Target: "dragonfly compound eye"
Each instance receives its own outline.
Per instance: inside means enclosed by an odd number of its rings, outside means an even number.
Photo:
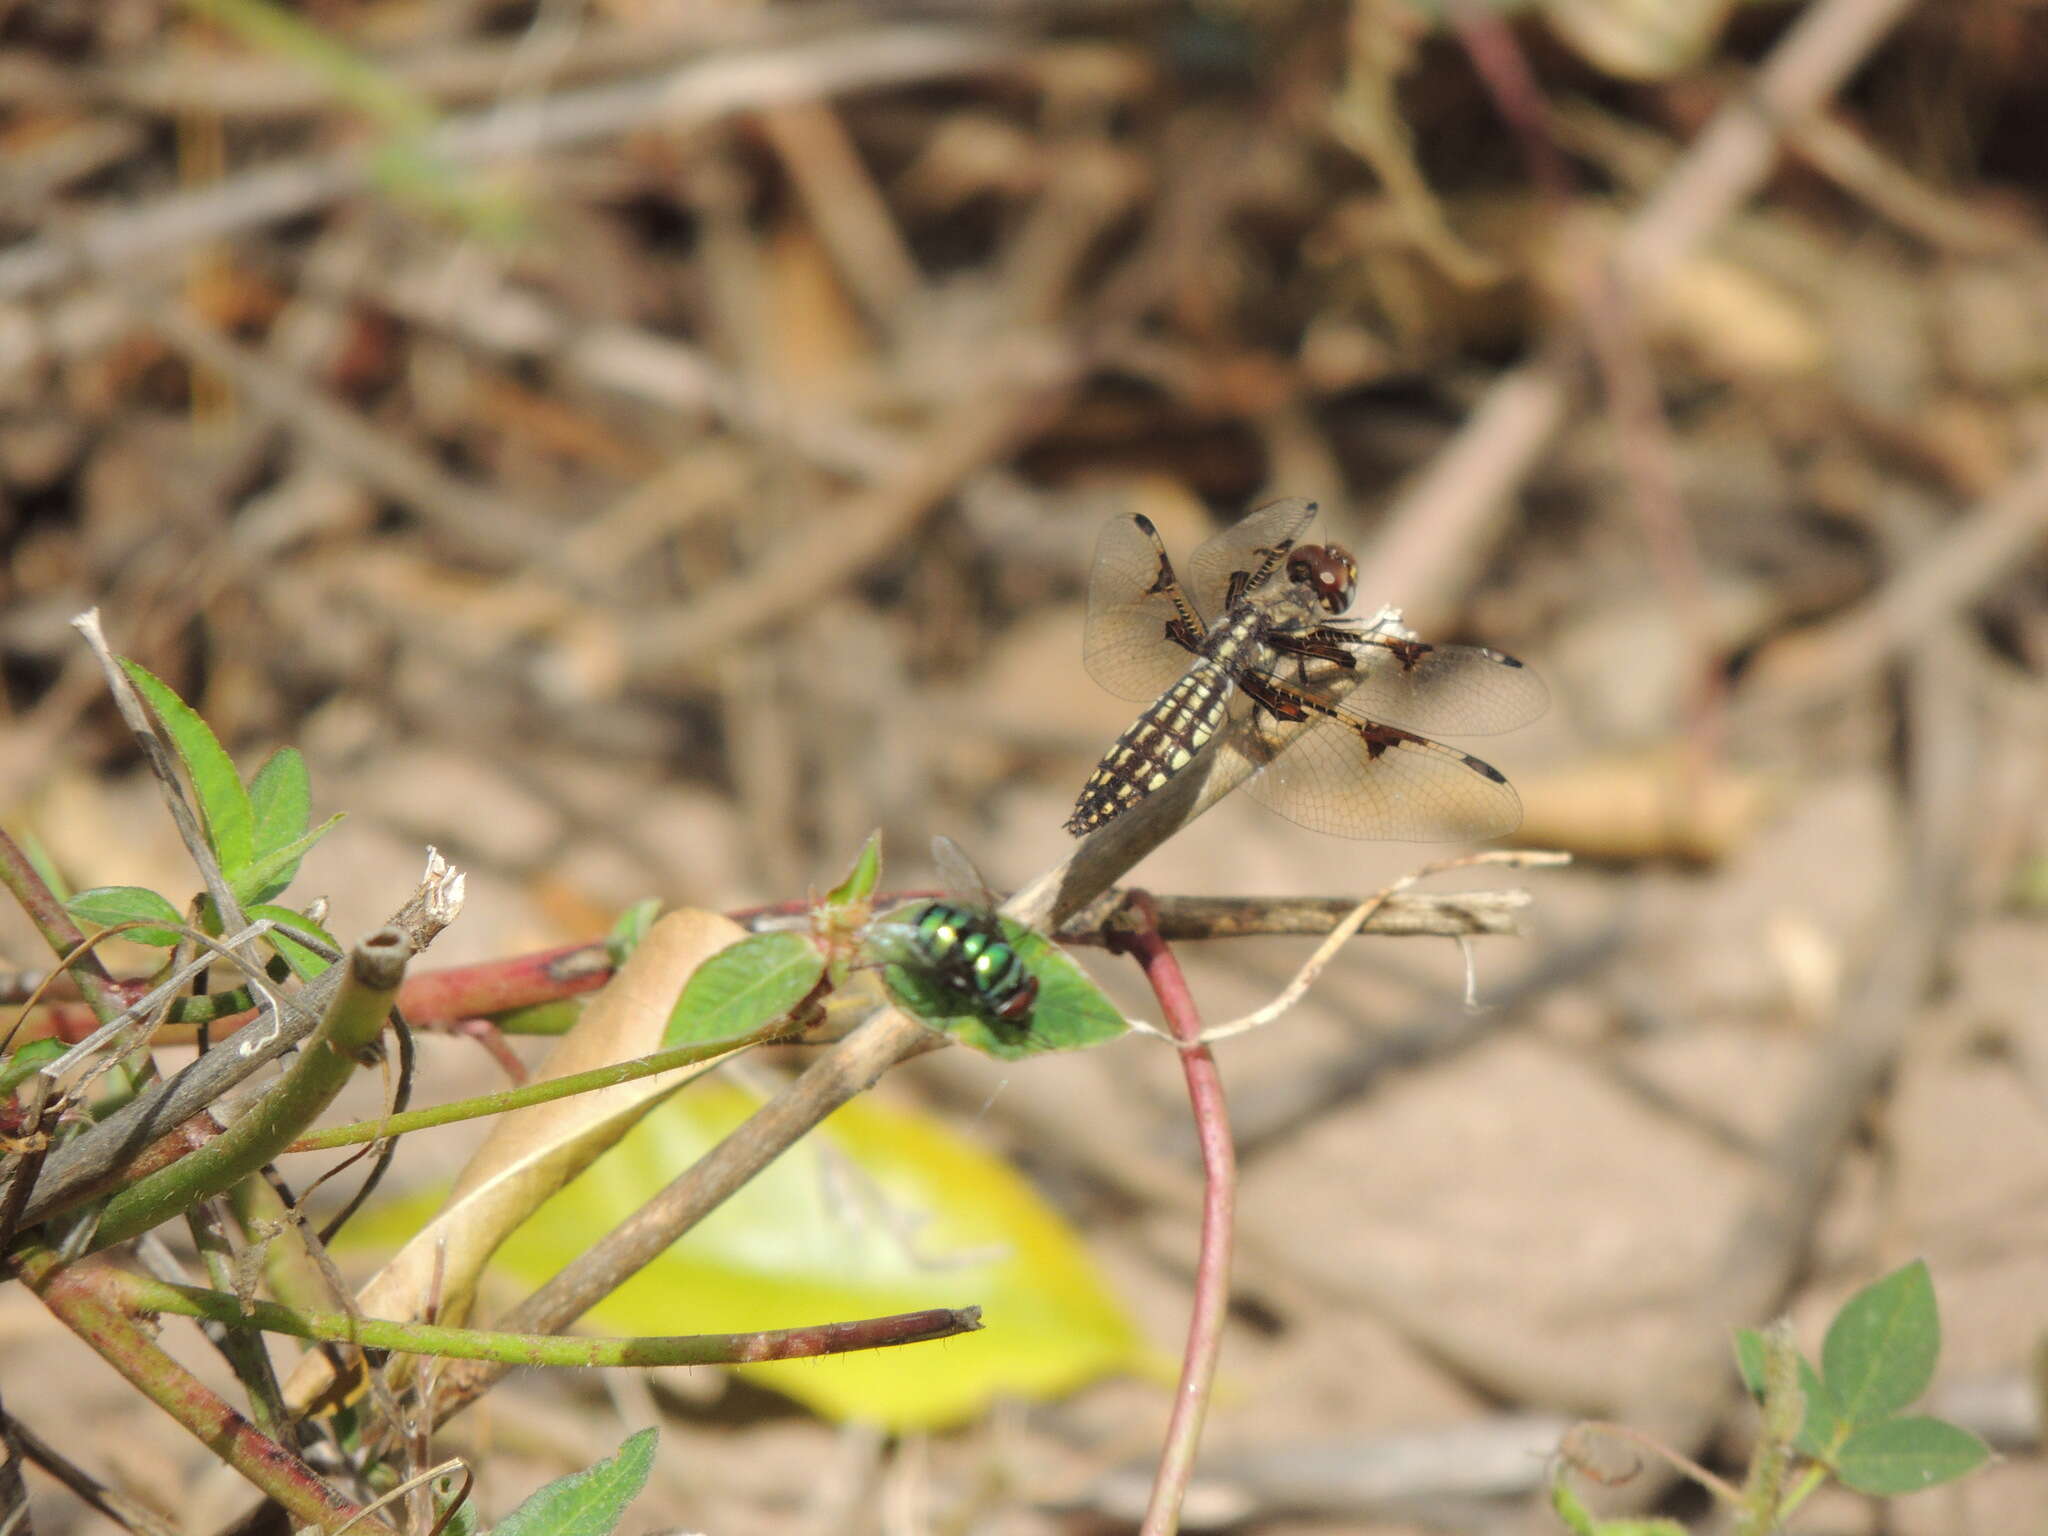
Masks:
[[[1356,566],[1349,554],[1338,546],[1308,545],[1296,549],[1289,560],[1287,574],[1291,581],[1309,586],[1324,609],[1331,614],[1340,614],[1351,606],[1356,586]]]

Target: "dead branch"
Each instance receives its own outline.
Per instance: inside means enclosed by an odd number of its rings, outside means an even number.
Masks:
[[[1381,535],[1361,562],[1360,591],[1398,595],[1411,620],[1427,629],[1469,585],[1509,521],[1513,494],[1564,421],[1577,379],[1576,350],[1559,345],[1497,379],[1463,427],[1390,509]],[[1772,166],[1781,133],[1802,123],[1826,101],[1908,9],[1912,0],[1824,0],[1806,9],[1760,70],[1749,89],[1732,95],[1625,231],[1614,252],[1620,275],[1638,301],[1654,293],[1699,243],[1760,185]]]
[[[426,138],[422,151],[450,163],[475,164],[589,143],[644,126],[684,131],[731,114],[850,91],[988,71],[1015,58],[1019,44],[994,32],[930,26],[896,26],[756,50],[735,50],[684,66],[663,77],[589,87],[454,118]],[[210,239],[301,215],[371,187],[376,172],[373,155],[354,149],[343,154],[264,167],[201,190],[168,196],[136,210],[100,213],[74,228],[0,252],[0,300],[18,299],[78,275],[124,272]]]

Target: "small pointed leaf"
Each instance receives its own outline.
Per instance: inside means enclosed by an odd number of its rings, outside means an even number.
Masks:
[[[336,813],[320,825],[278,847],[257,856],[241,867],[227,872],[239,900],[245,903],[267,901],[283,891],[295,875],[306,852],[344,819],[346,813]]]
[[[661,912],[661,901],[657,898],[649,897],[635,903],[624,911],[614,923],[606,939],[607,952],[614,967],[621,966],[638,945]]]
[[[671,1012],[662,1043],[663,1047],[744,1037],[788,1016],[812,991],[824,975],[826,960],[815,945],[801,933],[783,932],[750,935],[709,958],[694,971]]]
[[[828,907],[846,907],[869,900],[876,888],[881,874],[881,833],[878,829],[870,834],[845,877],[824,898]]]
[[[1970,1431],[1933,1417],[1900,1417],[1862,1426],[1848,1438],[1832,1465],[1844,1485],[1869,1495],[1890,1496],[1913,1492],[1961,1477],[1983,1465],[1991,1457],[1988,1447]]]
[[[247,908],[245,915],[252,919],[267,918],[280,925],[270,931],[266,939],[302,981],[317,976],[331,963],[295,938],[289,930],[296,929],[310,934],[333,949],[340,950],[339,942],[323,927],[295,910],[273,904],[257,904]]]
[[[191,780],[210,845],[224,872],[231,876],[250,860],[254,844],[254,814],[249,797],[227,754],[206,722],[167,684],[137,662],[122,657],[121,665],[165,728]]]
[[[260,857],[306,834],[311,824],[310,778],[302,756],[294,747],[281,747],[264,762],[249,783],[249,795],[254,823],[254,853]]]
[[[0,1095],[10,1094],[28,1077],[49,1063],[65,1055],[69,1047],[63,1041],[47,1037],[29,1041],[13,1052],[0,1067]]]
[[[1822,1372],[1834,1402],[1850,1425],[1871,1425],[1892,1415],[1922,1395],[1931,1380],[1939,1346],[1939,1325],[1931,1279],[1925,1262],[1917,1260],[1862,1289],[1845,1304],[1829,1328],[1822,1350]]]
[[[650,1473],[657,1431],[651,1426],[629,1437],[614,1456],[542,1486],[493,1529],[493,1536],[611,1536],[631,1501],[642,1491]]]
[[[170,926],[136,928],[120,936],[145,945],[168,948],[180,941],[185,915],[158,892],[144,888],[129,886],[109,886],[83,891],[65,903],[67,911],[80,920],[104,928],[131,921],[166,924]]]

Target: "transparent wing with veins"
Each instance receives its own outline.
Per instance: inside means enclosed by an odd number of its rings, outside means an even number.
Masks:
[[[1438,842],[1478,840],[1506,835],[1521,824],[1521,806],[1515,791],[1491,765],[1463,751],[1334,705],[1328,712],[1296,721],[1249,713],[1228,735],[1218,751],[1241,760],[1253,774],[1245,792],[1273,811],[1311,830],[1352,838]]]
[[[1234,572],[1255,573],[1271,563],[1267,551],[1289,549],[1315,515],[1315,502],[1292,498],[1270,504],[1206,541],[1191,557],[1183,586],[1150,520],[1135,515],[1112,519],[1099,537],[1091,577],[1083,660],[1091,676],[1111,694],[1150,703],[1183,675],[1192,652],[1169,635],[1172,628],[1198,645],[1209,624],[1219,616]]]

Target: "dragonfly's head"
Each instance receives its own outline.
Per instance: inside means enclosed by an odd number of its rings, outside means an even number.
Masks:
[[[1347,551],[1336,545],[1304,545],[1293,550],[1288,558],[1287,575],[1291,582],[1309,587],[1326,611],[1333,615],[1343,614],[1351,605],[1355,594],[1357,570],[1354,560]]]

